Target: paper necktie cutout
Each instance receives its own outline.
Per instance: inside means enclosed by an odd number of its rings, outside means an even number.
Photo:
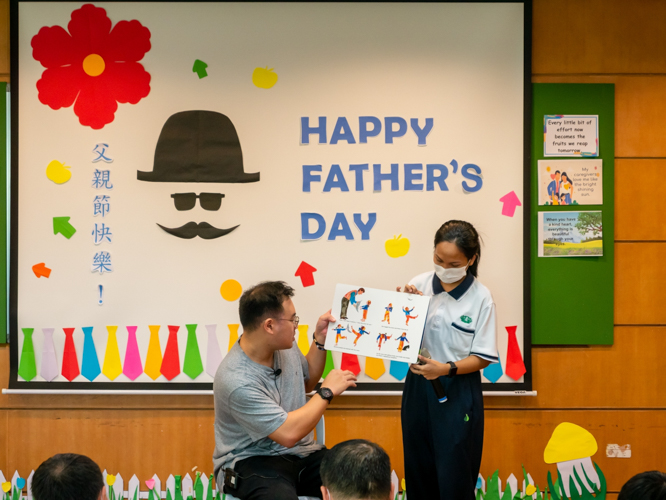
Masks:
[[[180,365],[177,333],[180,326],[168,325],[169,335],[160,371],[165,377],[169,381],[176,377],[180,372]]]
[[[239,336],[238,334],[239,324],[229,324],[228,327],[230,331],[230,336],[229,338],[228,351],[226,352],[230,351],[233,346],[238,340]]]
[[[70,382],[76,378],[80,373],[73,336],[74,328],[63,328],[66,337],[63,356],[62,375]]]
[[[137,326],[127,326],[128,337],[124,362],[123,368],[123,372],[130,380],[134,381],[143,371],[136,334]]]
[[[215,377],[217,369],[222,359],[221,351],[220,348],[216,333],[217,324],[205,325],[208,332],[207,354],[206,367],[206,371],[211,377]]]
[[[401,381],[406,377],[409,370],[409,364],[405,362],[391,361],[389,369],[389,374],[398,380]]]
[[[43,328],[42,330],[44,338],[43,342],[40,374],[45,381],[49,382],[56,378],[58,374],[58,367],[53,338],[54,328]]]
[[[107,326],[108,335],[104,361],[102,369],[102,373],[111,380],[115,380],[122,372],[122,367],[116,333],[118,326]]]
[[[517,340],[516,335],[517,326],[508,326],[510,327],[505,327],[508,333],[508,342],[506,366],[505,373],[514,380],[517,380],[526,373],[526,369],[524,363]]]
[[[341,368],[343,370],[349,370],[357,376],[360,374],[361,370],[358,358],[358,356],[356,355],[346,353],[342,353]]]
[[[300,325],[299,323],[298,329],[299,333],[297,345],[304,356],[308,354],[310,348],[311,342],[308,337],[309,325]]]
[[[483,371],[483,375],[492,383],[496,383],[500,379],[503,374],[503,370],[501,364],[499,360],[499,352],[498,355],[498,363],[493,363],[487,366]]]
[[[82,329],[84,333],[84,343],[81,368],[81,373],[87,380],[92,381],[96,379],[100,375],[101,371],[93,337],[92,338],[93,327],[83,327]]]
[[[156,380],[161,374],[160,370],[162,363],[162,355],[159,336],[160,325],[149,325],[150,337],[145,366],[144,371],[152,380]]]
[[[322,378],[326,378],[327,375],[335,368],[332,353],[331,351],[327,351],[326,356],[326,360],[324,370],[322,376]]]
[[[381,359],[366,357],[365,362],[365,374],[371,378],[375,380],[379,379],[386,371],[385,365],[383,360]]]
[[[200,375],[204,370],[201,357],[196,332],[197,324],[188,324],[186,326],[188,333],[185,355],[183,366],[183,372],[192,379],[194,379]]]
[[[33,340],[32,336],[34,331],[34,328],[24,328],[22,329],[24,337],[18,372],[18,375],[22,377],[26,381],[32,380],[37,374]]]

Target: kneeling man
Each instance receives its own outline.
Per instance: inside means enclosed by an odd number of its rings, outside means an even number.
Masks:
[[[239,312],[243,333],[219,366],[214,382],[215,422],[215,451],[213,456],[217,485],[224,485],[224,491],[244,500],[292,500],[298,495],[321,497],[319,468],[326,449],[314,441],[313,430],[333,397],[355,385],[356,376],[350,371],[334,370],[329,373],[316,395],[306,402],[306,393],[314,390],[323,372],[327,355],[323,348],[328,324],[335,319],[328,312],[319,318],[307,357],[303,356],[294,340],[299,322],[292,299],[295,291],[283,282],[263,282],[245,291],[240,299]]]

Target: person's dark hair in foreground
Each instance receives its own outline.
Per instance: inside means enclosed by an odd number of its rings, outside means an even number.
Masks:
[[[320,472],[323,486],[322,486],[323,499],[342,500],[388,500],[391,496],[391,470],[390,459],[384,450],[378,445],[367,440],[355,439],[336,444],[324,457],[321,463]]]
[[[69,454],[57,454],[43,462],[35,471],[32,482],[32,493],[35,500],[97,500],[106,496],[102,474],[98,465],[86,456],[68,453]]]
[[[274,315],[278,315],[283,312],[282,302],[294,296],[294,289],[284,282],[278,281],[273,282],[263,282],[245,291],[240,298],[239,307],[239,311],[240,321],[244,330],[255,330],[265,318]]]
[[[634,476],[626,482],[619,493],[618,500],[666,500],[666,473],[656,471],[647,471]]]

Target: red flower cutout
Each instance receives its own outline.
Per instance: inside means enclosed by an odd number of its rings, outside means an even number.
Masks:
[[[113,121],[118,102],[136,104],[150,93],[150,75],[139,62],[150,48],[150,31],[136,20],[118,22],[114,28],[104,9],[87,4],[73,11],[68,26],[69,33],[60,26],[44,27],[32,38],[33,57],[46,68],[37,84],[39,101],[55,110],[74,104],[74,111],[82,125],[98,130]]]

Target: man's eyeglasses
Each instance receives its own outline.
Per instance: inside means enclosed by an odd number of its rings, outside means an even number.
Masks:
[[[174,200],[175,208],[179,211],[184,211],[194,209],[198,197],[200,205],[204,210],[213,211],[219,210],[222,200],[226,195],[219,193],[202,193],[198,195],[192,192],[193,193],[180,193],[172,194],[171,196]]]
[[[294,325],[296,327],[298,327],[300,319],[298,316],[296,316],[292,319],[282,318],[275,318],[273,319],[278,320],[291,321]]]

